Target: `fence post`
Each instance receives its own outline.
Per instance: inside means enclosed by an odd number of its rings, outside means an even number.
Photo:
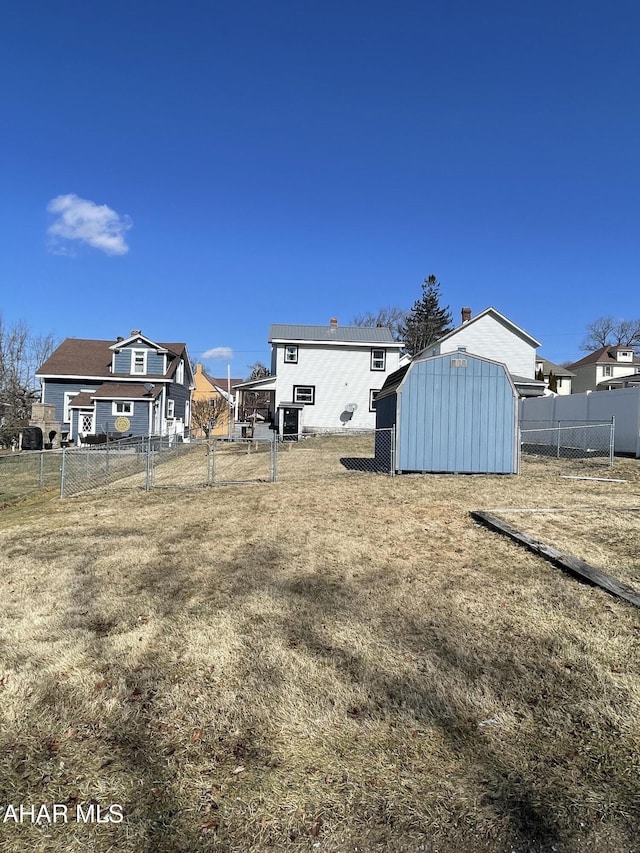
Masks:
[[[278,477],[278,445],[275,432],[272,437],[271,444],[271,482],[276,482]]]
[[[66,449],[63,449],[62,454],[61,476],[60,483],[60,498],[63,498],[65,495],[65,488],[66,466]]]
[[[215,449],[216,441],[214,437],[210,437],[208,442],[209,446],[208,463],[208,481],[209,485],[215,484]]]
[[[615,437],[615,416],[612,416],[611,419],[610,436],[609,453],[609,465],[613,467],[614,461]]]
[[[557,432],[557,457],[559,460],[560,456],[561,436],[561,434],[560,421],[558,421]]]
[[[39,468],[38,485],[41,489],[44,484],[44,451],[40,451]]]
[[[149,491],[151,487],[152,461],[152,450],[151,441],[149,437],[147,441],[146,466],[145,491]]]
[[[396,428],[394,425],[390,430],[390,439],[391,443],[390,454],[390,460],[391,466],[390,475],[394,477],[396,467],[395,463],[396,445]]]

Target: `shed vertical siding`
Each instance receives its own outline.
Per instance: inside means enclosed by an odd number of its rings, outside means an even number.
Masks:
[[[460,473],[514,473],[518,471],[516,433],[516,393],[503,365],[460,352],[423,360],[413,363],[398,391],[398,432],[397,469],[403,471],[438,471]],[[464,361],[465,367],[455,367],[455,361]]]

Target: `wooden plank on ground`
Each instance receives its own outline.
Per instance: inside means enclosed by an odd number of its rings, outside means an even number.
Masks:
[[[598,586],[616,596],[640,608],[640,594],[634,589],[623,584],[580,559],[565,554],[551,546],[537,540],[488,512],[482,511],[471,511],[471,517],[493,530],[509,537],[534,553],[544,557],[571,574],[594,585]]]

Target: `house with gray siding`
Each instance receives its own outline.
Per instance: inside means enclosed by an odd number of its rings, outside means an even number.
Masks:
[[[112,341],[71,338],[65,339],[35,374],[41,384],[41,402],[55,406],[57,420],[62,426],[61,441],[77,444],[89,440],[89,436],[142,436],[161,435],[188,436],[191,410],[191,394],[194,384],[186,343],[159,343],[145,336],[138,330],[133,330],[127,338],[119,337]]]

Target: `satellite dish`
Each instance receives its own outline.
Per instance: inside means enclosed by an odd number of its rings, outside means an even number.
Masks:
[[[358,406],[356,403],[350,403],[346,405],[345,406],[345,411],[353,413],[357,410]]]
[[[147,382],[144,385],[145,390],[149,393],[153,390],[154,386],[152,383]]]

